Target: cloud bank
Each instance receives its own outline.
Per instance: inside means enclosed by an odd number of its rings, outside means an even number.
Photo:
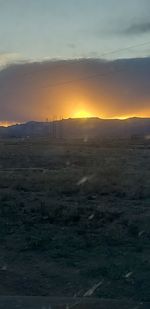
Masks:
[[[136,59],[123,59],[112,61],[105,61],[98,59],[83,59],[71,60],[51,61],[28,63],[13,64],[0,71],[0,121],[16,121],[21,122],[31,120],[44,120],[47,118],[51,119],[55,116],[68,118],[73,116],[82,110],[86,111],[92,116],[97,116],[105,118],[121,117],[126,116],[141,116],[150,117],[150,58],[138,58]]]
[[[0,70],[6,67],[7,66],[11,65],[12,63],[16,63],[21,61],[21,56],[17,53],[10,53],[0,52]]]

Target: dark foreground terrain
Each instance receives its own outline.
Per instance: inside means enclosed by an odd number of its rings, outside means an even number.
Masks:
[[[32,295],[70,297],[77,297],[88,296],[109,299],[140,301],[150,301],[150,144],[149,140],[99,141],[88,142],[84,141],[55,141],[40,139],[14,139],[0,141],[0,295]]]
[[[77,299],[71,298],[62,298],[40,297],[16,297],[2,296],[4,297],[0,297],[0,309],[55,309],[149,309],[150,307],[150,303],[146,302],[139,302],[115,300],[105,300],[97,298],[75,298]]]

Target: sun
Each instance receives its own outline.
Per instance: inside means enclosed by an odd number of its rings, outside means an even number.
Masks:
[[[84,110],[79,110],[75,112],[73,116],[73,118],[89,118],[93,116],[88,112]]]

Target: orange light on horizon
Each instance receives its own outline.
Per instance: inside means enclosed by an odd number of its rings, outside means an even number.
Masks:
[[[0,121],[0,126],[2,127],[6,127],[6,128],[13,125],[19,124],[21,123],[9,121]]]
[[[139,117],[139,118],[142,116],[131,115],[133,114],[129,115],[125,115],[113,117],[111,119],[125,120],[130,118]]]

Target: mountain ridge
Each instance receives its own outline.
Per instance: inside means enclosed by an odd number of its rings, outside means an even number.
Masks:
[[[135,135],[140,136],[146,136],[150,135],[150,118],[144,118],[134,117],[123,119],[104,119],[96,117],[92,117],[90,118],[71,118],[59,120],[52,121],[50,122],[30,121],[24,123],[13,125],[6,127],[0,126],[0,137],[3,138],[19,137],[46,136],[50,136],[56,138],[82,138],[87,137],[91,138],[100,137],[130,137]]]

